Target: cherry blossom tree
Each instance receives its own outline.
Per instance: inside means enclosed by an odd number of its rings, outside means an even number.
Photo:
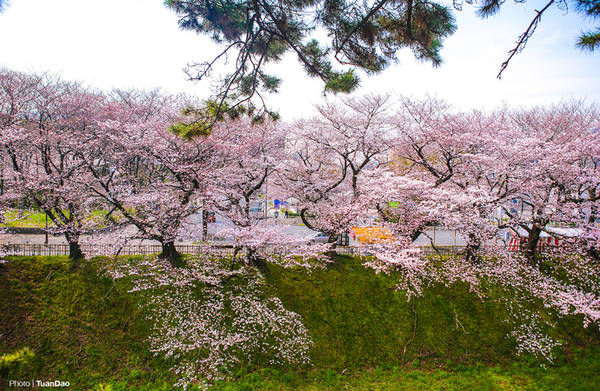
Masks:
[[[372,170],[387,163],[394,135],[386,121],[385,113],[389,98],[381,96],[368,96],[363,98],[341,100],[340,104],[331,103],[318,107],[319,116],[311,119],[297,122],[290,129],[290,157],[279,176],[280,184],[287,192],[300,200],[300,215],[305,225],[311,229],[329,234],[329,241],[334,243],[339,235],[347,231],[354,224],[365,215],[370,203],[370,195],[363,183],[372,175]]]
[[[264,245],[280,243],[282,234],[277,227],[270,227],[264,223],[261,204],[266,181],[271,178],[283,161],[285,154],[285,135],[281,126],[270,120],[254,124],[248,117],[216,124],[207,140],[213,145],[215,153],[221,165],[213,171],[210,194],[210,205],[230,222],[233,228],[221,231],[220,235],[233,237],[236,253],[241,251],[246,253],[246,262],[261,266],[264,259],[259,252]]]
[[[391,245],[383,245],[366,264],[379,272],[400,271],[399,286],[411,295],[420,295],[428,284],[449,284],[462,280],[482,297],[495,297],[487,289],[505,289],[507,303],[512,308],[510,321],[519,352],[530,352],[550,359],[557,342],[539,331],[543,324],[550,327],[547,311],[553,316],[582,315],[584,326],[598,325],[600,309],[596,285],[598,278],[586,254],[596,246],[595,221],[597,176],[595,162],[599,146],[595,131],[600,117],[596,109],[578,102],[531,109],[515,110],[501,109],[491,113],[455,113],[443,110],[445,103],[432,99],[419,102],[405,100],[394,120],[400,132],[399,142],[394,151],[394,160],[379,177],[381,184],[370,188],[395,203],[384,210],[387,225],[397,233],[405,232]],[[468,243],[466,255],[435,260],[424,256],[411,246],[410,230],[435,221],[462,233]],[[497,234],[507,228],[528,238],[524,253],[510,254],[497,238]],[[572,244],[542,257],[536,251],[541,231]],[[577,227],[577,237],[568,237],[554,227],[559,224]],[[525,206],[520,212],[509,209],[514,199]],[[530,303],[543,302],[543,309],[531,310]]]
[[[377,206],[380,216],[385,220],[392,222],[401,222],[413,240],[420,234],[425,225],[433,222],[418,213],[409,216],[409,210],[417,211],[416,204],[418,197],[424,197],[432,190],[426,191],[422,188],[415,194],[411,194],[410,188],[411,184],[404,179],[416,179],[425,182],[417,187],[425,186],[431,189],[437,188],[452,178],[455,173],[454,165],[459,161],[457,147],[460,143],[455,143],[455,134],[448,134],[452,127],[447,125],[453,120],[449,105],[442,101],[431,98],[421,101],[415,101],[405,98],[400,98],[400,108],[390,118],[390,122],[399,136],[393,150],[391,163],[385,170],[395,173],[388,180],[396,183],[386,188],[391,192]],[[393,201],[393,208],[386,205],[386,201]],[[394,176],[403,179],[399,181],[394,181]]]
[[[41,81],[41,77],[37,75],[32,75],[1,69],[0,72],[0,86],[1,90],[0,111],[0,125],[3,133],[8,134],[10,129],[14,129],[20,125],[22,121],[32,109],[37,88]],[[8,155],[4,152],[0,161],[0,169],[4,172],[4,167],[12,165],[8,159]],[[0,181],[0,195],[4,194],[5,175],[1,175]]]
[[[106,274],[115,279],[129,278],[132,282],[131,292],[150,292],[149,299],[140,301],[147,313],[152,326],[147,342],[151,351],[164,358],[172,358],[172,369],[179,377],[177,384],[185,387],[191,384],[207,386],[223,378],[242,363],[267,358],[272,365],[291,365],[302,366],[310,363],[309,353],[312,341],[300,315],[286,309],[280,299],[269,295],[265,278],[253,267],[244,265],[236,270],[228,270],[221,261],[212,259],[198,259],[183,268],[175,268],[164,259],[145,259],[138,262],[120,262],[106,269]]]
[[[86,141],[88,130],[96,127],[104,119],[103,96],[84,90],[80,85],[61,81],[49,76],[28,75],[4,70],[0,76],[0,95],[2,124],[0,130],[0,144],[5,164],[3,176],[7,178],[3,186],[5,200],[29,202],[37,209],[42,210],[54,224],[56,232],[64,233],[70,249],[73,268],[83,256],[79,244],[79,235],[95,223],[92,218],[96,205],[82,184],[90,180],[77,147]]]
[[[95,196],[103,200],[127,222],[137,228],[136,237],[160,241],[162,248],[161,256],[174,264],[180,264],[180,257],[175,248],[175,242],[186,218],[199,211],[207,177],[215,164],[213,160],[212,145],[203,139],[185,140],[170,132],[168,128],[178,120],[181,103],[177,98],[155,91],[116,91],[111,104],[115,119],[104,122],[87,145],[86,166],[94,179],[87,185]]]
[[[343,213],[355,221],[369,209],[376,209],[386,232],[392,233],[394,238],[393,245],[388,238],[384,238],[385,254],[384,258],[389,260],[392,254],[400,255],[399,263],[405,255],[408,262],[418,261],[419,252],[407,248],[422,234],[426,234],[425,227],[432,224],[443,224],[460,231],[470,238],[466,252],[470,259],[482,245],[481,233],[491,234],[490,230],[476,229],[474,223],[477,219],[480,227],[485,228],[489,219],[487,200],[467,186],[463,171],[477,147],[469,126],[469,116],[454,113],[447,103],[433,98],[417,101],[401,97],[378,115],[381,123],[376,125],[379,132],[373,141],[384,153],[375,154],[376,163],[361,172],[359,176],[360,190],[352,192],[355,198],[348,203],[357,209],[355,214]]]
[[[505,193],[510,195],[511,200],[518,200],[521,207],[517,209],[509,207],[509,202],[504,202],[502,209],[505,221],[502,225],[510,228],[518,235],[526,234],[525,250],[528,261],[534,262],[541,233],[545,232],[551,236],[560,237],[564,244],[584,240],[596,248],[594,211],[597,210],[599,198],[595,195],[598,182],[594,160],[599,154],[600,143],[595,132],[600,123],[600,115],[597,109],[579,102],[573,102],[512,112],[509,118],[505,120],[509,125],[500,131],[497,140],[505,140],[493,144],[494,151],[487,151],[503,163],[497,177],[502,179]],[[573,239],[554,228],[558,225],[579,227],[581,231]],[[562,245],[568,251],[573,251],[572,247]]]

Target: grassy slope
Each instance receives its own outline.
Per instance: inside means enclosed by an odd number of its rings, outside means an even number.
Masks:
[[[160,367],[160,362],[152,358],[144,343],[148,327],[138,309],[133,297],[110,288],[114,285],[111,280],[98,277],[93,267],[88,265],[73,275],[68,272],[69,263],[65,257],[22,257],[0,267],[0,333],[2,337],[1,349],[3,353],[27,346],[35,351],[35,358],[26,365],[16,366],[7,374],[13,379],[67,380],[78,389],[88,389],[111,378],[125,380],[131,385],[137,387],[149,382],[166,387],[174,378]]]
[[[483,303],[460,286],[434,289],[424,297],[408,302],[405,296],[393,290],[393,278],[377,275],[365,269],[354,259],[343,257],[331,269],[314,271],[286,270],[272,266],[265,272],[273,293],[279,296],[286,307],[301,314],[315,343],[312,354],[314,369],[304,373],[270,369],[247,372],[241,368],[232,380],[214,386],[218,390],[358,389],[365,390],[455,389],[507,390],[514,389],[600,389],[600,350],[594,346],[600,338],[582,330],[578,319],[559,324],[566,348],[555,366],[545,369],[526,359],[515,360],[511,355],[513,345],[503,337],[508,329],[502,320],[503,308]],[[0,378],[20,378],[61,379],[70,381],[74,389],[168,389],[174,378],[163,361],[154,359],[144,343],[149,328],[136,304],[136,296],[112,289],[112,280],[99,278],[91,265],[72,275],[67,272],[68,264],[64,257],[20,258],[0,266],[0,353],[13,352],[28,345],[36,354],[26,365],[13,364],[8,370],[0,368]]]
[[[44,228],[46,225],[46,213],[27,210],[21,210],[22,214],[20,217],[18,209],[10,209],[3,211],[4,215],[5,223],[0,223],[0,227],[16,227],[39,228]],[[85,221],[91,221],[92,219],[97,222],[92,225],[98,228],[102,228],[106,226],[106,224],[103,220],[106,212],[101,210],[95,210]],[[56,226],[54,224],[49,217],[48,220],[48,227],[52,228]]]
[[[376,274],[363,268],[357,260],[347,257],[340,257],[337,264],[327,270],[291,271],[271,266],[266,273],[275,294],[279,296],[286,307],[302,315],[315,343],[312,355],[316,370],[300,377],[276,370],[266,370],[259,374],[248,374],[233,382],[218,384],[217,390],[286,390],[290,389],[367,390],[489,390],[548,389],[583,390],[600,389],[600,350],[594,345],[599,341],[598,334],[581,329],[581,318],[558,322],[559,333],[553,335],[564,343],[565,349],[557,355],[556,365],[542,368],[539,362],[530,357],[515,359],[513,343],[504,337],[509,329],[504,320],[504,310],[500,305],[481,301],[467,291],[466,286],[434,287],[424,296],[408,302],[405,295],[393,289],[393,278]]]
[[[286,307],[302,315],[315,341],[314,361],[318,366],[341,370],[349,368],[411,362],[424,358],[430,361],[450,361],[469,362],[489,358],[494,361],[507,355],[513,349],[504,338],[507,326],[495,317],[500,313],[499,309],[475,299],[464,288],[457,286],[451,290],[435,289],[428,295],[408,301],[405,295],[394,290],[394,278],[375,274],[350,257],[340,257],[338,263],[327,270],[316,270],[309,273],[299,271],[291,272],[272,267],[269,280]]]

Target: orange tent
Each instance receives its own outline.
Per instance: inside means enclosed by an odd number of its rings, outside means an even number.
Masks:
[[[353,227],[351,231],[352,238],[359,241],[361,245],[366,244],[370,244],[389,243],[394,241],[394,237],[392,233],[389,229],[381,227]]]

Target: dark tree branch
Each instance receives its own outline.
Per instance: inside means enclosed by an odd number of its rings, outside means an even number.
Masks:
[[[541,11],[536,11],[536,16],[533,18],[525,32],[520,36],[516,46],[511,50],[509,51],[509,55],[508,59],[501,64],[500,70],[497,76],[498,79],[501,79],[502,74],[515,54],[520,53],[524,49],[526,44],[528,40],[533,34],[538,24],[541,19],[542,15],[556,0],[550,0]]]

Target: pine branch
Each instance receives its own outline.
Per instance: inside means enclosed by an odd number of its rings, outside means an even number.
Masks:
[[[541,11],[536,11],[536,16],[533,18],[528,27],[525,31],[519,38],[517,44],[513,49],[509,51],[509,56],[507,60],[501,64],[500,70],[497,76],[498,79],[501,79],[502,74],[515,54],[520,53],[525,47],[528,40],[533,34],[538,24],[541,19],[543,13],[553,4],[554,4],[555,0],[550,0]]]

